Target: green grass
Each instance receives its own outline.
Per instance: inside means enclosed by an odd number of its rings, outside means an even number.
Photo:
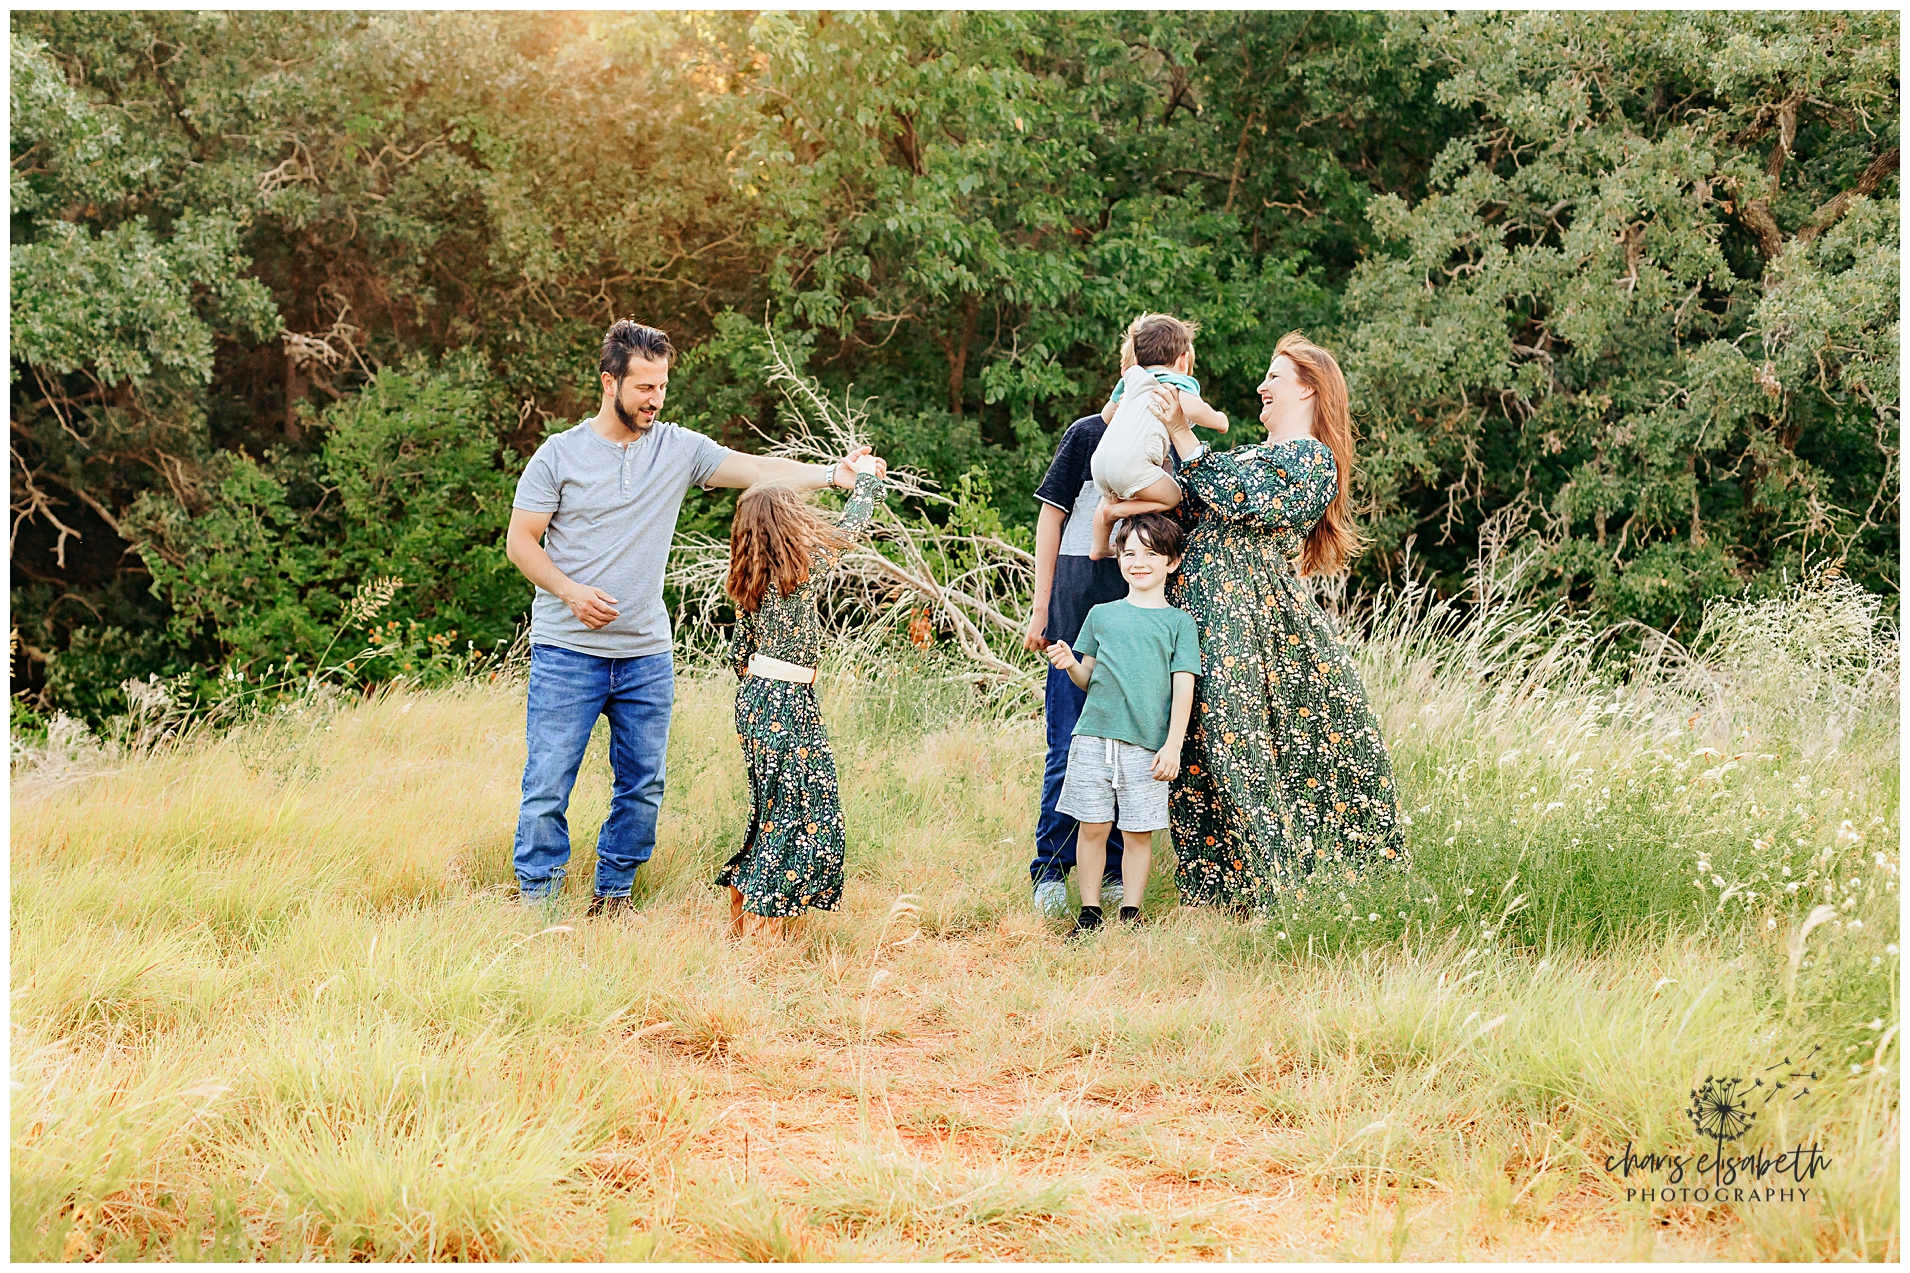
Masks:
[[[848,898],[777,949],[729,943],[711,878],[748,814],[725,679],[683,676],[658,854],[640,877],[638,920],[587,924],[575,892],[534,913],[510,904],[510,843],[522,749],[522,686],[501,680],[288,713],[146,753],[57,750],[16,763],[12,801],[12,1252],[15,1258],[1042,1259],[1347,1258],[1898,1258],[1898,755],[1894,647],[1865,624],[1835,648],[1839,599],[1819,590],[1778,611],[1720,610],[1705,654],[1607,684],[1590,658],[1591,634],[1524,611],[1462,626],[1442,615],[1383,614],[1360,652],[1413,822],[1406,867],[1358,885],[1323,879],[1257,923],[1179,909],[1163,870],[1139,930],[1066,945],[1031,915],[1025,866],[1039,781],[1040,723],[983,713],[960,686],[906,674],[826,683],[850,829]],[[1747,1145],[1817,1141],[1832,1160],[1805,1205],[1627,1202],[1604,1158],[1625,1145],[1692,1152],[1687,1093],[1708,1073],[1750,1074],[1809,1051],[1822,1076],[1808,1098],[1767,1109]],[[591,844],[609,789],[603,739],[588,756],[572,815],[579,845]]]

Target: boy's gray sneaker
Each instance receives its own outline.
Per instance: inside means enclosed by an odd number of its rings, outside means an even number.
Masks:
[[[1057,920],[1069,917],[1066,882],[1061,880],[1046,880],[1034,885],[1034,904],[1038,913],[1045,918]]]

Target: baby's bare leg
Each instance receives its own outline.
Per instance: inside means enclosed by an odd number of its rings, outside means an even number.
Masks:
[[[1181,502],[1182,490],[1175,478],[1164,475],[1135,493],[1128,499],[1103,504],[1097,511],[1097,517],[1105,513],[1111,521],[1150,512],[1163,512],[1171,510]]]
[[[1163,475],[1128,499],[1111,501],[1104,498],[1096,510],[1093,521],[1093,546],[1089,555],[1091,559],[1102,559],[1115,556],[1111,543],[1111,531],[1115,521],[1149,512],[1166,512],[1177,506],[1182,498],[1181,488],[1172,477]]]
[[[1162,477],[1137,493],[1133,498],[1117,501],[1103,501],[1096,511],[1093,523],[1093,544],[1089,557],[1096,560],[1116,556],[1111,544],[1111,528],[1118,520],[1152,512],[1166,512],[1177,506],[1181,497],[1180,486],[1170,477]]]
[[[1107,514],[1111,506],[1110,502],[1104,499],[1097,508],[1092,523],[1092,542],[1089,557],[1094,561],[1114,556],[1110,543],[1111,531],[1114,519]]]

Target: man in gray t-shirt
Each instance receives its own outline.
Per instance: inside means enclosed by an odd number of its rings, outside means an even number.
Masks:
[[[521,898],[529,904],[549,898],[560,889],[570,858],[567,803],[597,718],[609,717],[613,789],[609,813],[599,833],[592,916],[626,909],[637,868],[652,855],[664,781],[664,761],[674,690],[671,631],[662,596],[665,565],[680,505],[690,486],[742,488],[770,480],[811,489],[830,484],[853,487],[856,451],[832,468],[735,452],[679,425],[657,422],[675,352],[664,332],[622,319],[605,334],[600,360],[601,402],[598,414],[544,441],[520,477],[507,538],[507,554],[536,588],[532,612],[532,661],[527,707],[528,754],[513,853]]]
[[[672,423],[655,423],[624,444],[609,441],[587,420],[546,440],[525,466],[513,503],[518,512],[548,516],[542,545],[552,565],[574,584],[587,584],[619,601],[614,618],[595,626],[556,592],[538,586],[533,600],[531,642],[608,658],[642,657],[670,651],[673,638],[661,591],[670,544],[682,500],[690,486],[708,488],[731,452],[706,436]]]

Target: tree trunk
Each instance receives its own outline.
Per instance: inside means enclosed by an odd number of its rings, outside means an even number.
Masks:
[[[284,355],[284,431],[288,441],[298,444],[302,439],[302,430],[298,421],[298,405],[305,400],[307,392],[306,378],[299,367],[296,360],[288,349]]]
[[[974,293],[966,293],[963,298],[958,313],[958,319],[953,331],[943,345],[949,361],[948,389],[950,414],[960,417],[963,413],[962,399],[967,355],[979,309],[979,295]]]

